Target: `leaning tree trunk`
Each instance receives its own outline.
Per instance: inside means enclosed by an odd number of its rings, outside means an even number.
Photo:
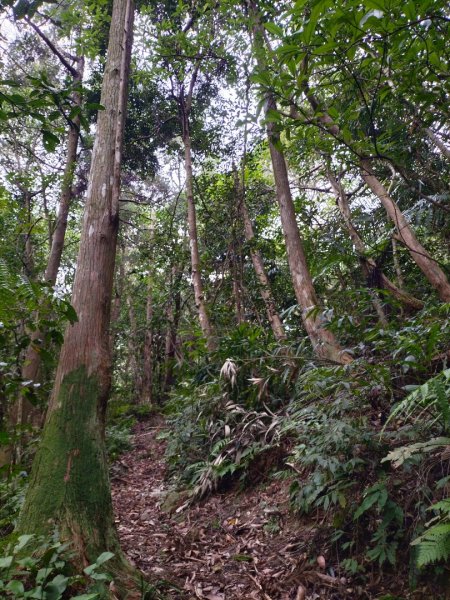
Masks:
[[[398,241],[405,245],[414,261],[432,286],[437,292],[442,301],[450,303],[450,285],[444,272],[419,241],[409,223],[392,197],[375,174],[368,158],[362,158],[360,161],[361,175],[366,184],[380,201],[389,217],[396,227]],[[336,138],[341,139],[341,131],[327,111],[311,91],[307,82],[305,80],[302,85],[307,99],[313,110],[317,112],[320,123]]]
[[[119,202],[121,155],[130,63],[134,9],[133,0],[114,0],[106,65],[102,86],[101,103],[105,108],[99,112],[76,273],[73,290],[72,303],[78,315],[78,322],[67,329],[59,361],[43,437],[33,465],[32,476],[19,521],[19,532],[44,533],[57,527],[62,538],[71,542],[81,567],[94,560],[102,551],[109,550],[116,554],[117,568],[123,569],[124,565],[114,524],[104,440],[104,425],[106,405],[110,389],[109,325],[115,256],[119,223]]]
[[[372,191],[379,199],[396,228],[397,232],[397,240],[403,244],[408,250],[412,258],[433,287],[437,292],[441,300],[445,302],[450,302],[450,285],[444,272],[419,241],[410,225],[396,203],[374,173],[368,160],[365,159],[361,161],[361,174],[365,182]]]
[[[268,123],[269,146],[273,168],[281,219],[286,245],[289,266],[292,278],[295,294],[302,311],[302,320],[315,352],[318,356],[344,364],[352,361],[352,357],[340,347],[332,332],[323,326],[320,306],[316,294],[305,256],[298,226],[288,178],[287,168],[283,153],[278,148],[279,138],[273,127],[273,123]],[[272,97],[269,107],[273,110],[276,106]]]
[[[311,275],[309,271],[297,222],[296,215],[289,182],[287,167],[284,155],[280,147],[280,137],[273,122],[268,119],[267,128],[268,142],[275,182],[277,199],[280,209],[280,215],[286,246],[288,262],[295,294],[302,313],[302,321],[317,356],[343,364],[347,364],[353,360],[350,354],[344,351],[340,346],[333,333],[324,327],[321,308],[314,287]],[[253,0],[248,0],[248,5],[254,21],[253,32],[254,50],[258,67],[262,70],[266,68],[264,35],[264,31],[259,19],[257,8]],[[277,108],[274,94],[269,91],[266,95],[265,109],[267,117]]]
[[[193,180],[192,161],[191,142],[189,126],[188,110],[182,93],[180,97],[180,116],[182,124],[183,137],[185,161],[186,185],[186,193],[188,209],[188,226],[191,256],[192,284],[193,283],[195,303],[197,310],[201,329],[209,351],[215,351],[216,345],[210,320],[205,303],[201,273],[198,240],[196,210],[193,191]]]
[[[412,296],[396,285],[386,276],[376,263],[374,259],[368,256],[367,249],[363,241],[352,220],[351,213],[347,196],[340,182],[334,176],[328,169],[327,176],[336,195],[337,204],[346,228],[352,241],[361,264],[362,271],[368,281],[373,280],[372,273],[377,272],[378,274],[377,278],[382,288],[388,291],[400,302],[406,307],[413,310],[419,310],[423,308],[424,304],[422,301]],[[377,312],[382,320],[379,310],[379,306],[375,306]],[[378,304],[380,299],[376,299]]]

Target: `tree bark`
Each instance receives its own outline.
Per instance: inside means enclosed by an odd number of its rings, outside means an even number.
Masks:
[[[19,532],[45,533],[57,526],[62,538],[71,541],[81,567],[94,560],[102,551],[109,550],[115,553],[115,568],[122,573],[126,568],[114,526],[107,465],[104,444],[104,426],[106,405],[110,388],[109,327],[115,256],[118,230],[121,154],[128,85],[134,11],[134,0],[114,0],[106,64],[102,87],[101,103],[106,109],[99,112],[85,207],[85,211],[72,298],[72,303],[78,315],[78,322],[67,329],[57,369],[54,386],[42,440],[33,465],[32,476],[19,521]],[[129,595],[123,590],[123,598]]]
[[[115,349],[115,343],[117,334],[116,327],[120,318],[125,281],[125,244],[123,244],[120,251],[119,265],[116,269],[114,297],[112,301],[110,324],[109,345],[113,363],[114,363]]]
[[[197,227],[196,210],[193,192],[193,178],[192,163],[191,142],[189,126],[189,111],[190,97],[186,103],[183,90],[181,91],[179,99],[180,115],[182,126],[185,161],[186,187],[186,192],[188,211],[188,226],[191,256],[192,283],[193,283],[195,303],[197,309],[201,330],[206,341],[207,347],[210,352],[216,350],[216,344],[210,319],[208,314],[204,297],[203,286],[201,275]]]
[[[295,294],[302,311],[302,320],[316,354],[321,357],[340,363],[345,364],[352,361],[352,357],[340,347],[332,332],[326,329],[323,325],[320,306],[316,294],[305,256],[298,226],[288,178],[287,168],[283,153],[276,147],[280,139],[273,128],[273,124],[269,123],[267,127],[269,139],[269,147],[273,168],[281,219],[286,245],[289,266],[292,278]],[[273,97],[268,105],[272,110],[276,108]]]
[[[128,385],[131,389],[133,402],[139,402],[142,384],[142,380],[139,366],[138,355],[140,352],[137,347],[136,342],[138,334],[138,330],[135,311],[132,294],[127,295],[128,316],[129,322],[128,351],[126,369]]]
[[[368,158],[360,158],[361,175],[366,184],[380,201],[397,230],[397,238],[409,251],[411,257],[421,270],[432,286],[437,292],[442,301],[450,303],[450,285],[445,274],[418,240],[413,230],[396,203],[375,174]],[[307,99],[314,111],[318,113],[318,118],[325,128],[337,138],[341,137],[340,130],[326,110],[311,91],[308,85],[305,81],[303,87]]]

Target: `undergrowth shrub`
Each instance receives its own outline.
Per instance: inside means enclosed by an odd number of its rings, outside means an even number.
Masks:
[[[363,580],[374,562],[387,568],[398,566],[398,555],[410,553],[413,580],[418,566],[447,558],[450,514],[444,501],[450,478],[447,473],[450,441],[426,450],[425,444],[447,432],[450,411],[445,365],[450,328],[449,305],[431,305],[402,321],[392,314],[388,328],[368,319],[335,318],[330,312],[329,324],[348,344],[356,359],[351,365],[343,366],[322,362],[312,355],[308,342],[303,340],[296,346],[280,345],[267,338],[257,326],[238,326],[230,336],[222,340],[218,352],[207,355],[196,347],[193,360],[187,359],[168,404],[168,457],[172,472],[183,484],[193,486],[193,498],[202,496],[235,479],[252,483],[251,470],[260,456],[277,454],[275,477],[289,479],[292,508],[299,514],[306,514],[328,533],[328,545],[342,571]],[[400,451],[399,444],[417,444],[400,469],[391,461],[382,460],[391,452]],[[424,530],[430,504],[434,506],[439,516]],[[434,543],[434,559],[429,553]],[[434,374],[434,378],[426,384],[425,380]]]
[[[94,563],[84,568],[82,576],[75,574],[72,563],[73,557],[68,544],[61,543],[56,534],[49,538],[39,537],[32,535],[21,535],[15,544],[8,547],[6,555],[0,558],[0,589],[1,597],[18,600],[27,598],[43,600],[61,600],[65,598],[72,600],[99,600],[109,598],[108,585],[111,579],[107,573],[103,572],[105,563],[113,557],[113,553],[105,552],[98,557]]]
[[[4,477],[0,477],[0,540],[11,533],[15,527],[20,509],[23,503],[28,480],[27,473],[22,472],[14,476]]]

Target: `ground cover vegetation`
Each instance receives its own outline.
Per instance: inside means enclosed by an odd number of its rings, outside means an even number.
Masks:
[[[261,531],[276,546],[286,517],[306,547],[278,592],[268,564],[263,578],[249,549],[235,551],[241,568],[249,570],[255,598],[447,598],[449,593],[450,521],[450,286],[448,278],[450,229],[449,34],[448,6],[440,0],[310,0],[284,1],[91,0],[0,0],[0,546],[0,594],[7,598],[240,598],[244,592],[211,579],[211,586],[196,586],[193,577],[170,582],[170,575],[134,554],[125,525],[116,530],[110,484],[113,480],[115,508],[133,514],[131,503],[120,498],[125,470],[131,469],[135,495],[138,475],[163,487],[140,490],[141,495],[182,521],[161,517],[158,552],[174,551],[169,536],[183,536],[183,514],[193,516],[210,502],[218,510],[240,494],[261,494],[266,511],[269,487],[290,514],[271,512]],[[150,431],[149,453],[135,471],[132,455]],[[131,517],[131,528],[147,527]]]

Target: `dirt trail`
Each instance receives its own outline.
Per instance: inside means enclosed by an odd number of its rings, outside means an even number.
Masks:
[[[149,423],[139,423],[135,428],[133,448],[115,464],[113,480],[113,496],[119,535],[126,554],[142,571],[177,583],[180,590],[171,589],[166,594],[170,598],[217,600],[259,599],[266,600],[312,600],[322,598],[338,599],[356,597],[346,584],[319,567],[312,549],[318,543],[314,530],[303,527],[289,515],[287,504],[279,504],[279,499],[287,499],[287,484],[278,481],[242,492],[233,491],[212,496],[205,501],[178,512],[176,508],[184,502],[168,489],[165,477],[164,442],[157,439],[162,426]],[[171,499],[178,501],[168,508]]]

